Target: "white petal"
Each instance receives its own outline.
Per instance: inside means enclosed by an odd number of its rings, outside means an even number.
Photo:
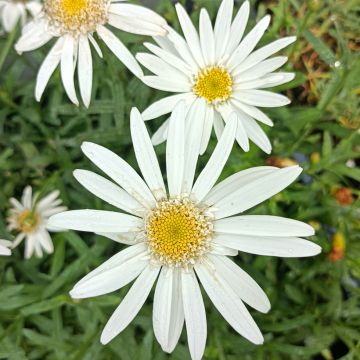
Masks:
[[[210,256],[209,257],[213,263],[220,277],[231,287],[241,300],[260,312],[267,313],[270,309],[271,306],[268,297],[258,284],[245,272],[231,260],[224,256]]]
[[[156,338],[165,352],[170,353],[173,351],[180,337],[184,321],[184,314],[182,296],[180,270],[174,267],[174,269],[163,267],[160,274],[156,287],[154,298],[153,313],[153,325]]]
[[[81,96],[85,106],[88,108],[90,104],[92,87],[93,71],[92,58],[89,41],[87,35],[83,35],[79,37],[78,60],[78,70],[79,84]]]
[[[248,115],[256,120],[257,120],[267,125],[272,126],[273,126],[273,122],[272,121],[267,115],[257,108],[253,106],[245,104],[235,99],[231,100],[232,105],[241,110]]]
[[[148,296],[160,270],[160,267],[153,267],[149,265],[140,275],[132,286],[129,291],[111,317],[107,323],[101,335],[101,343],[106,344],[108,343],[128,326],[128,325],[135,317],[145,302]]]
[[[166,148],[166,165],[168,186],[170,198],[181,194],[185,163],[185,103],[182,101],[177,104],[170,118],[169,124],[168,137]]]
[[[20,14],[18,10],[15,5],[16,4],[8,3],[3,7],[2,12],[3,26],[6,32],[11,32],[16,26],[20,18]]]
[[[46,253],[51,254],[54,252],[54,248],[52,240],[50,234],[49,235],[48,231],[45,230],[38,233],[39,240],[39,243]]]
[[[241,93],[241,98],[237,99],[244,103],[250,105],[262,107],[276,107],[288,105],[290,101],[286,96],[262,90],[243,90]]]
[[[73,288],[70,293],[71,297],[75,299],[94,297],[110,293],[119,289],[133,281],[145,268],[148,262],[146,258],[146,249],[142,246],[131,246],[115,255],[96,269],[90,273],[78,283]]]
[[[297,237],[277,237],[263,236],[261,237],[255,236],[226,234],[218,234],[214,237],[214,241],[222,245],[230,247],[245,252],[258,255],[284,257],[304,257],[315,256],[321,252],[321,247],[314,243]]]
[[[219,8],[215,24],[214,31],[216,47],[216,57],[220,59],[223,55],[228,43],[230,35],[230,30],[232,19],[233,8],[234,4],[234,0],[223,0]]]
[[[74,39],[71,35],[64,35],[64,43],[61,56],[61,76],[64,87],[67,94],[69,98],[75,105],[79,105],[75,89],[74,80],[75,63],[74,62],[74,50],[78,45]]]
[[[211,104],[206,106],[206,111],[204,125],[200,148],[200,155],[204,154],[208,146],[210,139],[213,126],[214,118],[214,108]]]
[[[195,98],[192,93],[182,93],[170,96],[161,99],[152,104],[142,113],[142,117],[145,121],[150,120],[156,118],[173,111],[177,103],[184,99],[186,103],[191,103]]]
[[[190,50],[193,56],[197,63],[200,67],[204,67],[205,63],[202,54],[199,37],[197,32],[189,16],[181,4],[177,3],[175,6],[178,17],[183,33],[188,44]]]
[[[60,62],[61,57],[61,53],[63,46],[64,38],[60,37],[50,51],[43,62],[41,66],[37,75],[35,94],[36,100],[40,101],[41,97],[48,82],[51,76],[54,72]]]
[[[25,241],[25,250],[24,255],[25,259],[27,259],[31,258],[34,253],[36,244],[36,236],[31,234],[28,234]]]
[[[143,76],[142,70],[134,57],[131,53],[119,39],[109,30],[103,26],[97,26],[97,32],[99,36],[105,43],[109,48],[118,58],[135,76],[139,77]]]
[[[224,129],[224,123],[220,114],[216,111],[214,113],[214,129],[216,136],[218,140],[220,139]]]
[[[100,47],[97,42],[94,38],[92,34],[88,34],[88,37],[90,42],[93,46],[95,50],[100,58],[103,58],[103,55]]]
[[[169,123],[169,119],[168,119],[163,122],[163,123],[153,135],[152,138],[152,143],[155,147],[156,146],[164,142],[167,138],[168,129]]]
[[[233,116],[228,122],[225,127],[225,129],[220,139],[207,164],[199,176],[192,190],[193,195],[194,194],[196,201],[201,202],[203,198],[207,195],[214,185],[215,184],[223,169],[232,149],[237,127],[237,117]]]
[[[164,91],[173,92],[183,92],[187,93],[187,92],[191,91],[191,86],[190,82],[186,81],[176,78],[175,79],[171,78],[165,78],[157,76],[143,76],[141,79],[145,84],[153,88]]]
[[[230,285],[220,277],[216,269],[210,268],[204,264],[199,263],[195,266],[195,270],[204,288],[212,302],[228,323],[241,335],[255,344],[262,344],[264,340],[262,335],[258,327],[252,318],[250,314],[238,296],[233,289],[232,285]]]
[[[32,207],[32,187],[30,186],[26,186],[23,192],[21,201],[24,207],[28,209],[31,209]]]
[[[150,208],[155,205],[155,200],[151,192],[143,180],[130,165],[114,153],[107,149],[94,143],[84,142],[81,147],[84,153],[92,162],[117,183],[130,195],[136,199],[142,205]]]
[[[11,250],[8,248],[10,247],[12,243],[10,241],[6,240],[4,240],[0,239],[0,255],[5,256],[10,256],[11,254]]]
[[[218,219],[240,213],[250,208],[255,206],[283,190],[285,188],[289,185],[298,177],[302,170],[298,165],[275,170],[267,175],[260,177],[246,185],[239,188],[234,192],[220,200],[215,205],[216,209],[215,216]]]
[[[204,99],[198,98],[192,105],[187,115],[186,121],[187,123],[186,133],[187,145],[185,149],[185,163],[182,190],[183,193],[189,194],[191,191],[195,174],[196,166],[200,150],[202,136],[204,125],[206,110],[206,104]]]
[[[201,360],[205,349],[207,332],[206,314],[202,296],[199,285],[193,270],[188,272],[182,271],[181,276],[183,301],[188,343],[192,360]]]
[[[233,88],[235,97],[236,92],[240,93],[245,90],[261,89],[266,88],[277,86],[277,85],[285,83],[293,79],[294,78],[294,74],[289,78],[286,74],[286,76],[281,73],[270,73],[258,79],[251,80],[244,82],[240,82],[236,84]],[[241,96],[237,96],[240,97],[241,99]]]
[[[106,233],[98,232],[97,235],[102,236],[119,243],[127,245],[134,245],[138,234],[137,232],[125,233]]]
[[[101,199],[112,205],[132,214],[138,214],[141,212],[142,206],[131,196],[128,193],[112,182],[101,176],[97,174],[90,171],[84,170],[75,170],[73,174],[77,181],[83,186],[90,192]]]
[[[201,9],[200,14],[199,24],[200,40],[201,47],[205,65],[209,66],[210,65],[214,65],[215,61],[215,41],[214,34],[210,18],[208,13],[205,9]]]
[[[60,194],[60,191],[58,190],[54,190],[41,199],[37,202],[36,207],[37,211],[42,212],[48,209],[61,204],[61,200],[59,199],[58,198]]]
[[[130,118],[131,135],[135,152],[135,154],[139,167],[148,186],[157,200],[163,199],[166,195],[166,191],[159,164],[152,144],[144,122],[137,108],[132,108]]]
[[[217,243],[214,243],[214,241],[211,245],[211,251],[208,253],[212,254],[226,256],[236,256],[238,255],[238,251],[235,249],[229,247],[223,246]]]
[[[215,221],[215,231],[219,233],[237,234],[241,235],[264,236],[275,236],[279,237],[290,236],[310,236],[314,235],[314,229],[309,225],[299,221],[276,216],[258,215],[245,215],[243,216],[239,216],[227,218]]]
[[[268,81],[265,83],[261,86],[262,89],[281,85],[291,81],[295,78],[295,73],[283,72],[275,72],[277,73],[265,75],[263,79]]]
[[[52,227],[57,227],[79,231],[96,232],[125,232],[138,231],[143,224],[143,220],[137,217],[125,214],[115,212],[99,210],[74,210],[72,211],[63,212],[52,216],[49,220],[48,225]]]
[[[260,178],[273,173],[278,170],[278,168],[265,166],[260,167],[256,167],[244,170],[232,175],[215,186],[204,199],[204,202],[210,206],[220,201],[224,198],[235,192],[236,190],[245,186]]]

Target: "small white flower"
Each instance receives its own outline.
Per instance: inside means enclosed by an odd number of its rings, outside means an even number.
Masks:
[[[59,191],[53,191],[42,199],[38,199],[36,195],[32,197],[32,188],[28,185],[23,192],[22,198],[20,202],[14,198],[9,199],[12,205],[8,219],[8,230],[18,232],[12,245],[12,249],[16,247],[25,239],[25,258],[29,258],[35,253],[37,257],[42,257],[44,251],[47,253],[52,253],[54,249],[51,237],[48,231],[60,231],[60,228],[53,228],[48,225],[48,220],[50,216],[67,210],[66,206],[61,206],[62,201],[58,198]]]
[[[7,256],[11,255],[11,249],[10,251],[11,243],[11,242],[7,240],[4,240],[0,239],[0,255]]]
[[[43,46],[55,37],[57,41],[43,62],[38,73],[35,92],[35,98],[39,101],[51,76],[59,64],[61,68],[61,77],[67,95],[74,104],[79,105],[74,83],[74,74],[77,67],[80,92],[83,102],[87,108],[90,103],[92,86],[93,68],[90,43],[101,58],[102,52],[93,35],[96,33],[99,37],[129,70],[138,77],[143,75],[141,68],[132,54],[125,46],[106,26],[109,25],[130,33],[153,36],[166,34],[165,26],[166,22],[163,18],[154,12],[141,6],[126,3],[121,0],[44,0],[41,13],[27,26],[23,29],[23,33],[15,47],[19,53],[34,50]]]
[[[257,121],[272,126],[274,122],[257,107],[275,107],[287,105],[290,101],[287,97],[263,89],[286,83],[294,78],[294,73],[274,72],[287,61],[287,57],[281,56],[266,59],[295,41],[295,37],[283,38],[253,51],[262,37],[270,22],[270,16],[265,16],[247,35],[243,37],[249,15],[249,2],[245,1],[232,22],[234,0],[223,0],[218,12],[214,29],[206,9],[201,9],[198,33],[185,10],[179,3],[175,7],[185,39],[171,28],[167,27],[169,34],[164,38],[154,38],[158,45],[147,43],[143,44],[153,53],[137,53],[137,60],[155,75],[142,77],[145,84],[157,89],[180,94],[165,97],[150,106],[142,113],[144,120],[149,120],[172,111],[176,103],[181,99],[185,99],[188,107],[199,97],[206,99],[207,103],[206,121],[202,133],[202,144],[200,150],[201,155],[206,149],[213,127],[218,138],[220,137],[224,126],[223,121],[227,122],[234,112],[237,117],[238,126],[236,140],[244,151],[249,151],[249,139],[267,153],[271,152],[271,143]],[[167,139],[168,119],[152,138],[155,145]]]
[[[14,29],[19,21],[20,20],[23,27],[25,25],[28,19],[29,14],[33,17],[37,15],[40,11],[41,7],[40,3],[36,0],[0,0],[0,18],[5,31],[10,32]]]
[[[229,120],[211,157],[194,184],[195,172],[201,140],[198,134],[202,132],[205,108],[205,101],[199,98],[192,107],[186,120],[182,102],[177,105],[170,119],[166,155],[168,192],[165,186],[157,158],[143,120],[137,109],[132,109],[130,122],[132,139],[136,157],[143,178],[125,161],[106,148],[92,143],[83,143],[82,148],[85,155],[114,182],[87,170],[75,170],[74,175],[85,188],[98,197],[126,213],[116,211],[86,210],[69,211],[50,217],[50,225],[81,231],[94,232],[129,246],[92,271],[76,284],[70,294],[77,299],[97,296],[113,292],[135,280],[129,291],[106,325],[101,336],[101,343],[106,344],[121,332],[134,318],[145,302],[157,278],[153,311],[153,324],[156,337],[165,352],[172,352],[178,341],[185,321],[192,360],[202,359],[207,335],[206,315],[198,279],[222,315],[237,332],[255,344],[263,343],[263,336],[244,303],[262,312],[269,312],[270,304],[268,298],[255,281],[228,258],[241,251],[262,255],[293,257],[316,256],[321,250],[319,246],[298,236],[313,236],[314,230],[305,223],[276,216],[234,215],[248,210],[282,190],[297,178],[302,169],[297,166],[280,169],[272,167],[257,167],[240,172],[215,185],[233,146],[237,124],[236,115]]]

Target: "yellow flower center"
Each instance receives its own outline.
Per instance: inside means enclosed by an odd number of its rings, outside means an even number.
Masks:
[[[199,74],[195,78],[195,84],[193,88],[194,93],[198,96],[202,97],[207,100],[208,103],[215,103],[225,101],[231,96],[232,92],[232,88],[233,82],[231,77],[229,73],[226,69],[219,67],[210,67],[201,70]]]
[[[189,199],[185,198],[181,199],[172,199],[159,202],[148,218],[146,225],[146,232],[148,244],[151,253],[154,258],[163,265],[188,267],[193,265],[197,259],[209,249],[209,242],[212,231],[212,224],[209,218],[205,215],[203,210],[198,207]]]
[[[34,212],[28,209],[26,209],[19,214],[16,220],[19,231],[24,232],[22,233],[28,234],[34,232],[37,228],[39,224],[39,216]]]
[[[103,24],[107,21],[107,10],[108,0],[44,0],[44,11],[48,19],[51,26],[62,33],[69,33],[76,34],[87,33],[95,31],[97,26]]]

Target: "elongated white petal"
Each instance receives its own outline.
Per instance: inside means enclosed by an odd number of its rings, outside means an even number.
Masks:
[[[109,30],[103,26],[97,26],[97,32],[99,36],[105,43],[109,48],[118,58],[135,76],[139,77],[143,76],[142,70],[134,57],[131,53],[117,37]]]
[[[225,256],[236,256],[238,255],[238,251],[235,249],[225,246],[221,245],[217,243],[212,243],[211,248],[210,254]]]
[[[89,108],[91,97],[92,83],[93,75],[93,71],[92,58],[89,41],[87,35],[83,35],[79,38],[78,61],[78,70],[79,84],[81,96],[85,106]]]
[[[258,327],[252,318],[250,314],[234,290],[232,284],[230,285],[219,276],[216,267],[215,271],[207,265],[199,262],[195,267],[195,270],[207,294],[215,306],[229,324],[241,335],[255,344],[262,344],[264,340],[262,335]]]
[[[169,113],[173,111],[177,103],[178,103],[182,100],[189,104],[194,101],[195,97],[192,93],[182,93],[170,96],[161,99],[155,102],[145,109],[143,113],[142,112],[142,117],[145,121],[160,117],[165,114]]]
[[[88,37],[90,42],[93,46],[96,52],[100,58],[103,58],[102,50],[101,49],[97,42],[94,38],[92,34],[88,34]]]
[[[172,79],[156,76],[143,76],[141,79],[145,84],[153,88],[164,91],[173,92],[182,92],[186,93],[190,91],[191,91],[191,86],[190,82],[184,81],[182,80],[178,81],[178,79]]]
[[[12,243],[11,242],[7,240],[2,240],[1,238],[0,243],[0,255],[5,256],[10,256],[11,254],[11,250],[9,249]]]
[[[194,271],[192,270],[188,272],[182,271],[181,276],[183,301],[186,327],[187,331],[187,335],[190,353],[193,360],[201,360],[205,349],[207,333],[206,314],[201,292]]]
[[[137,232],[121,233],[108,233],[98,232],[97,235],[102,236],[119,243],[127,245],[134,245],[138,234]]]
[[[208,13],[205,9],[201,9],[200,14],[199,24],[200,40],[201,47],[205,65],[209,66],[210,65],[214,65],[215,61],[215,41],[214,34],[210,18]]]
[[[75,105],[79,105],[75,89],[74,81],[74,77],[75,65],[74,58],[75,54],[74,53],[75,47],[79,47],[78,46],[74,39],[71,35],[64,35],[64,42],[61,57],[61,76],[64,87],[67,94],[69,98]]]
[[[239,213],[240,213],[253,207],[271,197],[284,189],[296,179],[302,171],[302,168],[298,166],[293,166],[285,168],[279,169],[261,177],[242,187],[220,200],[215,205],[216,208],[215,217],[219,219]]]
[[[131,134],[136,157],[139,167],[148,186],[154,195],[158,200],[163,199],[166,195],[166,191],[160,168],[154,149],[145,125],[140,113],[136,107],[131,110],[130,121]]]
[[[214,129],[216,136],[218,140],[220,139],[224,129],[224,123],[222,118],[220,114],[216,111],[214,113]]]
[[[168,129],[169,123],[169,119],[168,119],[163,122],[163,123],[154,134],[152,137],[152,143],[155,147],[156,146],[164,142],[167,138]]]
[[[218,11],[214,29],[215,40],[216,46],[216,57],[220,59],[223,55],[228,43],[230,35],[230,31],[234,2],[234,0],[223,0],[220,6]]]
[[[207,105],[206,107],[206,111],[204,125],[203,131],[200,148],[200,155],[204,154],[208,146],[210,139],[212,131],[214,118],[214,113],[215,111],[213,106],[211,105]]]
[[[74,170],[74,176],[80,184],[93,194],[103,200],[112,205],[132,214],[137,214],[141,211],[142,207],[136,200],[125,191],[118,186],[114,184],[114,183],[99,175],[90,171],[84,170]]]
[[[38,241],[39,245],[43,248],[46,253],[51,254],[54,252],[54,246],[50,235],[48,231],[44,230],[38,232]]]
[[[215,231],[219,233],[237,234],[241,235],[264,236],[276,236],[280,237],[287,236],[310,236],[314,235],[314,229],[309,225],[299,221],[276,216],[258,215],[242,215],[244,216],[239,216],[227,218],[215,221]]]
[[[269,126],[273,126],[273,122],[272,121],[267,115],[257,108],[253,106],[245,104],[233,98],[231,101],[231,104],[245,113],[256,120],[257,120]]]
[[[231,260],[224,256],[217,256],[209,255],[209,256],[221,278],[228,283],[228,285],[232,287],[235,293],[247,304],[260,312],[267,313],[271,307],[268,297],[258,284],[250,276]]]
[[[94,297],[110,293],[119,289],[133,281],[144,269],[149,261],[145,258],[146,250],[138,251],[143,247],[134,249],[135,247],[131,246],[111,258],[92,272],[88,274],[86,279],[84,279],[79,283],[74,286],[70,293],[71,297],[75,299]]]
[[[79,231],[96,232],[125,232],[138,231],[143,224],[143,220],[137,217],[125,214],[115,212],[99,210],[74,210],[72,211],[63,212],[52,216],[49,220],[48,225],[52,227],[57,227]]]
[[[155,205],[155,200],[151,192],[143,180],[130,165],[114,153],[103,147],[93,143],[84,142],[81,147],[85,155],[98,167],[123,188],[142,205],[150,208]]]
[[[25,208],[29,209],[32,208],[33,197],[32,196],[32,187],[30,186],[26,186],[24,190],[22,195],[21,202]]]
[[[263,78],[264,82],[265,83],[258,87],[262,89],[278,86],[286,83],[292,81],[295,77],[295,73],[281,72],[275,72],[277,73],[265,75]]]
[[[243,187],[258,179],[270,174],[278,170],[278,168],[266,166],[261,167],[256,167],[244,170],[232,175],[221,182],[214,187],[209,193],[204,200],[208,205],[212,205],[220,201],[224,198],[232,194],[238,189]]]
[[[169,124],[168,137],[166,149],[166,164],[169,195],[173,197],[181,194],[184,173],[185,161],[185,104],[183,101],[177,104],[170,118]]]
[[[128,325],[135,317],[145,302],[148,296],[160,270],[160,267],[156,267],[148,265],[134,283],[127,294],[124,298],[121,303],[112,315],[106,325],[101,335],[101,343],[106,344],[108,343],[128,326]]]
[[[243,90],[241,93],[241,100],[240,97],[237,99],[246,104],[255,106],[264,107],[275,107],[284,106],[290,103],[290,100],[286,96],[262,90]]]
[[[59,64],[61,57],[61,52],[63,45],[64,38],[60,37],[50,51],[43,62],[41,66],[37,75],[36,85],[35,92],[35,97],[38,102],[41,98],[46,86],[48,83],[50,78]]]
[[[214,241],[222,245],[230,247],[245,252],[258,255],[284,257],[304,257],[315,256],[321,252],[321,247],[318,245],[310,241],[295,237],[248,236],[246,235],[220,234],[216,234]]]
[[[173,351],[180,337],[184,321],[184,312],[183,307],[180,270],[174,267],[174,269],[163,267],[160,274],[156,287],[154,298],[153,313],[153,325],[156,338],[165,352],[170,353]]]
[[[207,164],[199,176],[193,187],[192,192],[198,202],[202,201],[202,200],[208,193],[216,182],[221,173],[230,154],[233,144],[235,137],[237,126],[237,117],[233,116],[228,122],[225,127],[225,129],[220,139]]]

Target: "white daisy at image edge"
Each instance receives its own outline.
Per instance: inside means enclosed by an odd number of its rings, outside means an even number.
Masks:
[[[4,240],[0,239],[0,256],[10,256],[11,254],[11,249],[10,251],[11,243],[11,242],[7,240]]]
[[[10,32],[14,30],[20,19],[21,25],[24,26],[28,20],[29,16],[33,17],[37,15],[41,10],[41,4],[36,0],[29,0],[31,1],[23,0],[0,0],[0,19],[3,27],[6,32]]]
[[[79,105],[74,82],[74,74],[77,67],[77,70],[81,97],[86,107],[90,105],[93,76],[93,66],[91,50],[91,45],[100,57],[104,57],[95,37],[94,32],[98,36],[124,65],[135,75],[139,77],[143,75],[141,68],[132,54],[113,32],[108,29],[107,25],[134,34],[154,36],[164,36],[167,32],[165,28],[166,22],[162,17],[151,10],[141,6],[129,4],[122,0],[44,0],[42,10],[38,16],[33,21],[23,28],[22,35],[15,46],[16,50],[21,53],[37,49],[48,43],[52,38],[58,38],[40,67],[37,77],[35,93],[36,100],[39,102],[50,77],[60,63],[62,81],[66,92],[70,100],[75,104]]]
[[[137,108],[132,109],[130,122],[131,134],[136,157],[143,178],[124,160],[109,150],[97,144],[86,142],[81,146],[84,154],[113,181],[90,171],[75,169],[74,176],[86,189],[104,201],[125,212],[96,210],[80,210],[68,211],[49,218],[49,225],[69,229],[96,233],[128,246],[88,274],[74,286],[70,294],[75,299],[89,298],[113,292],[135,280],[129,291],[108,321],[101,335],[101,343],[106,344],[123,331],[139,312],[156,281],[153,309],[153,325],[155,335],[163,350],[169,353],[173,351],[179,339],[185,321],[189,347],[192,359],[202,359],[207,335],[206,315],[199,282],[223,317],[239,334],[255,344],[261,344],[264,340],[259,328],[252,318],[244,303],[261,312],[267,313],[271,307],[268,297],[255,281],[229,258],[240,251],[259,255],[289,257],[305,257],[320,254],[320,246],[299,237],[314,235],[314,229],[305,223],[276,216],[256,215],[235,215],[246,211],[281,191],[296,179],[302,170],[298,165],[281,169],[266,166],[251,168],[237,173],[215,185],[232,149],[238,124],[236,115],[230,118],[214,151],[198,178],[194,181],[206,106],[204,99],[198,99],[189,110],[188,117],[185,122],[184,104],[180,102],[170,117],[166,154],[167,189],[164,182],[157,158],[144,122]]]
[[[269,57],[295,41],[295,36],[285,37],[254,50],[270,23],[270,16],[266,15],[244,36],[245,29],[249,18],[250,6],[248,1],[244,2],[233,20],[232,17],[234,4],[234,0],[223,0],[218,11],[214,29],[208,13],[205,9],[200,9],[199,34],[185,10],[180,3],[176,3],[176,10],[184,37],[167,25],[168,35],[163,38],[155,37],[156,45],[149,43],[143,44],[152,53],[138,53],[136,57],[139,62],[154,74],[142,77],[142,81],[150,87],[176,94],[161,99],[152,104],[142,113],[144,120],[150,120],[171,112],[178,101],[184,98],[187,109],[199,96],[207,101],[207,109],[200,151],[202,155],[206,150],[213,126],[218,139],[221,135],[225,124],[235,112],[237,119],[237,127],[236,140],[244,151],[249,151],[249,139],[265,152],[270,153],[272,149],[270,141],[258,122],[273,126],[273,122],[259,107],[277,107],[289,104],[290,100],[285,96],[268,91],[265,89],[286,83],[294,79],[294,74],[286,72],[273,72],[286,63],[287,56]],[[166,140],[169,122],[167,119],[153,136],[153,144],[156,145]]]
[[[59,198],[59,191],[55,190],[39,200],[37,195],[33,196],[31,186],[27,186],[24,191],[20,202],[14,198],[9,199],[12,206],[9,212],[8,221],[8,230],[18,232],[10,248],[15,248],[25,239],[25,258],[28,259],[34,254],[38,257],[42,257],[44,252],[49,254],[53,253],[54,249],[52,240],[48,231],[57,232],[63,230],[48,225],[48,218],[51,216],[67,210],[66,206],[61,206],[62,202]]]

